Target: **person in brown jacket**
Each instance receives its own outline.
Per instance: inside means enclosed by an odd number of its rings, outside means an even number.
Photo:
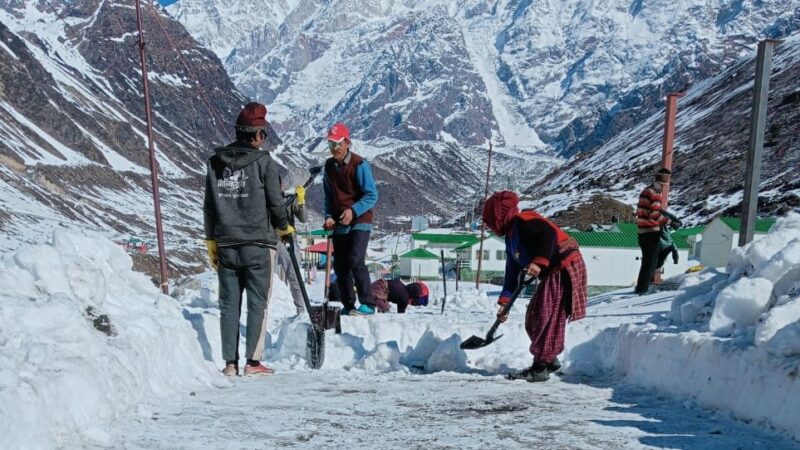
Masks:
[[[325,162],[323,184],[325,221],[322,228],[333,231],[334,269],[337,274],[337,281],[343,307],[341,315],[375,314],[375,303],[370,294],[370,275],[365,263],[366,254],[372,227],[373,216],[372,209],[378,200],[378,192],[369,162],[350,150],[350,130],[342,123],[335,123],[328,132],[327,139],[331,157]],[[354,283],[358,296],[360,306],[356,309],[353,291]]]

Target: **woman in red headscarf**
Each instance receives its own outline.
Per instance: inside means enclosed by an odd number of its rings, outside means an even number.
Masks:
[[[526,331],[531,340],[530,351],[534,357],[532,366],[520,372],[509,374],[508,379],[522,379],[532,382],[548,380],[550,373],[557,371],[561,366],[556,356],[564,350],[564,338],[567,319],[578,320],[585,317],[587,295],[586,268],[576,241],[552,222],[532,210],[518,211],[518,196],[509,190],[493,193],[484,206],[483,221],[496,235],[505,237],[507,258],[503,289],[498,302],[500,306],[497,316],[504,322],[508,315],[507,306],[512,292],[517,288],[519,273],[524,270],[529,276],[537,277],[540,281],[526,312],[525,323]]]

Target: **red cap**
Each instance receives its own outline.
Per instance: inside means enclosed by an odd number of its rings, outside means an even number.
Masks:
[[[327,140],[335,142],[341,142],[346,139],[350,139],[350,132],[346,125],[340,122],[334,124],[329,130],[327,136]]]
[[[238,131],[253,132],[261,130],[265,130],[267,123],[266,119],[267,109],[265,105],[255,102],[251,102],[244,107],[238,115],[235,127]]]

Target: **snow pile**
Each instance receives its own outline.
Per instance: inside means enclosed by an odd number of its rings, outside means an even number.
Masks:
[[[6,448],[71,447],[83,442],[87,445],[113,445],[112,437],[105,431],[109,423],[130,412],[150,417],[147,404],[165,395],[209,385],[215,377],[214,370],[202,361],[195,334],[172,298],[162,295],[143,274],[132,272],[132,260],[121,248],[106,239],[56,232],[51,244],[27,247],[0,258],[0,431]]]
[[[692,284],[685,284],[673,303],[672,318],[674,323],[702,329],[707,326],[708,331],[719,337],[738,336],[752,338],[755,345],[763,347],[782,328],[800,320],[800,215],[793,214],[778,221],[771,232],[764,239],[734,250],[725,274],[708,271]]]
[[[800,439],[800,379],[797,374],[800,369],[800,215],[793,214],[780,220],[765,238],[735,251],[725,273],[708,270],[686,280],[672,302],[670,315],[662,317],[654,316],[644,325],[624,324],[611,336],[615,337],[609,347],[609,330],[605,330],[589,347],[612,349],[606,365],[625,375],[628,381],[697,400],[706,407],[726,409],[739,416],[784,429]]]

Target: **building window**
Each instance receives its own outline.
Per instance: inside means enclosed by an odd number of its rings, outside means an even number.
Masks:
[[[497,260],[502,261],[504,261],[506,258],[506,251],[502,250],[497,250],[496,253]]]
[[[490,253],[489,250],[484,250],[483,253],[483,258],[480,257],[480,250],[476,250],[475,254],[475,258],[485,260],[483,261],[489,260]]]

